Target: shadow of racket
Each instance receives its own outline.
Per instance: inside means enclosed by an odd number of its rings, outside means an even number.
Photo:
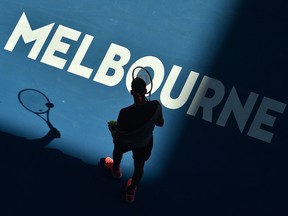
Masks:
[[[35,114],[45,121],[50,129],[54,129],[54,128],[50,121],[49,117],[50,113],[50,109],[54,107],[54,104],[50,102],[50,101],[47,96],[43,93],[35,89],[22,89],[18,94],[18,99],[22,106],[29,111]]]

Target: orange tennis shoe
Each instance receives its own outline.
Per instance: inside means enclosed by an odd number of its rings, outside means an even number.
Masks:
[[[114,162],[112,158],[108,157],[106,157],[104,161],[105,168],[111,173],[114,178],[119,179],[122,177],[122,172],[120,167],[118,170],[114,170],[113,167],[113,162]]]
[[[126,201],[130,203],[134,202],[137,189],[137,186],[135,186],[131,192],[128,192],[127,190],[129,186],[130,186],[132,182],[132,178],[128,179],[126,186],[125,194],[126,196]]]

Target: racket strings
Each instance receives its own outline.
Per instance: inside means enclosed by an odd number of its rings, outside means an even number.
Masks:
[[[21,103],[24,107],[32,112],[41,114],[47,112],[49,108],[47,105],[47,104],[51,104],[50,103],[46,96],[41,93],[37,91],[27,90],[20,92],[19,99]]]
[[[133,80],[137,77],[143,80],[146,84],[146,92],[145,91],[144,96],[145,100],[148,100],[145,95],[148,95],[149,101],[151,98],[151,97],[153,86],[152,78],[149,72],[146,68],[141,66],[136,66],[138,67],[135,67],[132,73],[132,78]],[[136,76],[135,78],[135,74],[136,72]],[[147,90],[148,87],[149,90]]]

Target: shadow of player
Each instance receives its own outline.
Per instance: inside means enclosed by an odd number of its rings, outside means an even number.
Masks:
[[[123,205],[119,200],[120,193],[119,184],[123,184],[122,181],[111,184],[112,179],[101,164],[96,165],[89,165],[78,159],[67,155],[57,149],[46,148],[46,146],[56,138],[60,137],[60,132],[56,129],[51,129],[45,136],[35,139],[28,139],[24,137],[20,137],[6,132],[0,131],[0,167],[1,173],[0,184],[1,214],[10,215],[19,215],[24,213],[28,215],[40,215],[36,213],[41,211],[41,215],[62,215],[67,213],[71,215],[80,215],[87,210],[87,212],[93,210],[97,212],[113,212],[114,210],[109,207],[112,201],[114,206]],[[114,195],[118,192],[118,196]]]

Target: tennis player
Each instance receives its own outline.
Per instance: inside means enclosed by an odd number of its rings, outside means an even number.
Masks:
[[[109,157],[105,158],[104,163],[107,170],[111,173],[113,177],[118,179],[122,177],[122,173],[120,165],[123,154],[132,150],[134,165],[134,170],[132,178],[129,178],[126,185],[125,196],[127,202],[134,202],[137,189],[144,172],[144,167],[145,163],[150,157],[153,145],[153,133],[155,126],[163,127],[164,121],[162,113],[162,105],[156,100],[149,101],[145,96],[147,91],[145,82],[141,78],[137,77],[132,82],[131,86],[132,88],[131,93],[134,99],[134,104],[120,110],[118,117],[117,122],[108,122],[108,126],[113,138],[114,147],[113,154],[113,159]]]

